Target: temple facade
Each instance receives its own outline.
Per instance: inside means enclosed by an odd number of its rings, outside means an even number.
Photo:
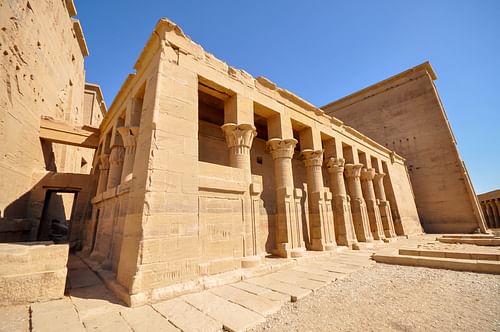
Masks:
[[[102,269],[109,271],[115,291],[128,303],[133,305],[170,296],[180,284],[195,284],[207,276],[259,265],[263,257],[270,254],[286,258],[303,256],[308,250],[330,251],[342,246],[356,249],[369,246],[375,241],[388,241],[399,235],[418,234],[422,232],[404,159],[397,154],[263,77],[254,78],[244,71],[233,68],[206,52],[191,40],[172,22],[161,19],[135,65],[136,72],[127,78],[103,121],[94,167],[98,175],[96,194],[92,201],[92,217],[87,226],[83,252]]]
[[[287,260],[320,252],[361,249],[425,231],[470,232],[498,226],[498,198],[482,199],[483,213],[457,152],[442,108],[432,108],[436,127],[426,127],[428,117],[417,122],[396,106],[380,117],[369,101],[380,91],[382,105],[395,105],[404,98],[397,94],[401,87],[418,86],[404,93],[407,105],[427,113],[421,98],[439,106],[430,65],[423,65],[320,109],[263,77],[256,78],[217,59],[187,37],[177,25],[165,19],[160,20],[108,111],[98,85],[85,82],[84,58],[89,53],[73,0],[26,2],[7,2],[0,13],[0,19],[7,24],[1,33],[4,65],[0,67],[0,76],[7,88],[0,91],[0,188],[0,242],[8,242],[0,248],[0,260],[11,262],[0,273],[0,305],[62,298],[66,281],[68,251],[78,254],[126,304],[134,306],[238,280],[246,276],[272,272],[268,257]],[[420,138],[425,131],[439,138],[439,148]],[[24,289],[23,293],[13,291],[12,282]],[[58,22],[55,30],[45,22]],[[416,125],[407,129],[400,123]],[[447,160],[436,159],[436,153]]]

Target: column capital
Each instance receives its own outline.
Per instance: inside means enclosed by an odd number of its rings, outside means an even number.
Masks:
[[[345,159],[341,158],[340,158],[331,157],[326,160],[326,164],[329,173],[341,173],[344,171]]]
[[[348,178],[359,178],[361,173],[361,170],[363,166],[362,164],[345,164],[345,176]]]
[[[372,181],[374,178],[376,173],[374,168],[363,168],[360,175],[361,181]]]
[[[323,163],[323,150],[318,150],[306,149],[301,152],[306,167],[319,166],[321,167]]]
[[[249,149],[251,148],[253,140],[257,134],[256,128],[251,124],[241,124],[227,123],[223,125],[222,124],[221,128],[224,134],[225,138],[227,144],[230,149],[236,147],[245,147]]]
[[[272,156],[273,160],[284,158],[292,159],[295,147],[298,141],[293,138],[289,139],[273,138],[267,141],[267,146]]]
[[[376,182],[381,181],[382,181],[384,177],[387,174],[380,172],[382,173],[377,173],[374,175],[374,179]]]
[[[125,148],[134,147],[136,144],[136,139],[139,129],[139,127],[120,127],[116,129],[121,136],[123,141],[123,144]]]
[[[108,170],[110,165],[109,160],[109,154],[102,154],[100,157],[100,162],[99,169],[102,170]]]

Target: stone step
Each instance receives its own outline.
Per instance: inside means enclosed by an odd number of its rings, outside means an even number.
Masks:
[[[243,282],[250,283],[267,288],[274,291],[289,295],[292,303],[308,295],[312,292],[310,289],[306,289],[289,283],[286,283],[272,279],[267,276],[266,277],[254,278],[243,281]]]
[[[175,326],[184,331],[202,332],[207,331],[220,331],[223,327],[222,323],[205,314],[193,306],[185,302],[179,298],[174,299],[154,304],[151,306],[169,320]]]
[[[207,315],[222,323],[224,330],[236,332],[241,331],[245,331],[261,323],[265,322],[265,317],[241,306],[228,301],[208,291],[203,292],[190,294],[182,296],[182,299]]]
[[[419,249],[412,249],[403,248],[399,249],[399,255],[416,256],[436,257],[447,258],[464,259],[481,260],[485,260],[500,261],[500,253],[487,253],[471,252],[459,251],[441,250]]]
[[[476,260],[469,260],[449,258],[430,257],[401,255],[389,255],[377,254],[372,258],[379,263],[424,267],[444,269],[482,273],[500,274],[500,261]]]
[[[282,303],[278,301],[274,301],[261,296],[256,295],[235,287],[229,286],[223,286],[215,288],[208,290],[218,296],[229,301],[256,312],[261,315],[266,316],[272,314],[276,312],[280,309]]]
[[[492,234],[446,234],[441,237],[448,238],[474,238],[472,239],[479,238],[492,238],[496,237]]]
[[[445,237],[441,237],[436,239],[438,240],[438,241],[443,243],[454,244],[469,244],[481,246],[500,246],[500,238],[496,237],[497,238],[457,238]]]

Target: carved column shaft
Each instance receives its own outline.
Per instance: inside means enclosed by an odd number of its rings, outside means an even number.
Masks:
[[[495,205],[497,212],[497,214],[499,217],[495,224],[495,227],[500,227],[500,200],[496,199],[494,203],[492,204]]]
[[[107,183],[108,179],[109,169],[109,154],[104,154],[100,156],[100,160],[99,169],[100,170],[97,188],[97,193],[100,193],[106,190]]]
[[[244,213],[243,252],[242,267],[250,267],[258,265],[259,261],[258,253],[259,249],[257,241],[258,236],[258,207],[259,197],[254,197],[252,193],[255,191],[256,187],[252,182],[250,153],[253,140],[257,134],[255,127],[251,124],[243,124],[227,123],[221,126],[229,152],[229,162],[230,166],[244,170],[245,180],[249,187],[249,191],[243,195],[244,203]]]
[[[344,168],[345,160],[342,158],[330,158],[327,162],[327,166],[330,178],[330,186],[333,196],[332,202],[333,208],[335,228],[337,243],[341,245],[352,247],[357,244],[356,234],[355,231],[351,211],[351,206],[346,191],[344,177]]]
[[[107,187],[108,190],[115,187],[120,184],[124,157],[124,147],[121,145],[115,145],[111,148],[111,152],[109,158],[109,162],[110,166],[109,171]]]
[[[494,201],[489,201],[489,204],[492,211],[492,224],[496,227],[500,225],[500,215],[496,205]]]
[[[124,154],[123,167],[121,177],[121,182],[124,183],[132,178],[136,147],[136,141],[139,129],[139,127],[121,127],[117,129],[121,136],[124,143]]]
[[[290,257],[302,255],[305,246],[303,240],[301,215],[297,210],[295,196],[300,196],[293,187],[292,158],[297,141],[294,139],[282,139],[274,138],[269,140],[267,144],[274,161],[274,168],[276,188],[276,248],[275,253],[282,257]]]
[[[374,190],[373,181],[375,174],[375,169],[371,168],[367,169],[365,168],[361,170],[361,176],[360,176],[362,188],[363,193],[367,207],[368,214],[370,222],[370,228],[372,232],[373,237],[377,240],[381,240],[385,239],[385,236],[380,213]]]
[[[387,238],[392,238],[397,236],[395,230],[394,222],[392,217],[392,213],[390,208],[390,204],[386,198],[385,191],[383,183],[383,179],[386,174],[384,173],[376,173],[373,180],[376,198],[379,200],[379,208],[383,226],[384,228],[384,233]]]
[[[321,150],[304,150],[302,154],[304,158],[308,188],[309,215],[310,221],[310,240],[309,247],[313,250],[332,250],[336,247],[333,220],[333,214],[328,213],[331,209],[327,209],[325,198],[325,193],[323,183],[322,169],[323,159],[323,154]]]
[[[351,205],[353,221],[358,241],[363,242],[373,242],[373,237],[370,228],[368,213],[365,201],[363,197],[360,179],[362,164],[345,164],[345,175],[348,182],[349,192],[351,196]]]

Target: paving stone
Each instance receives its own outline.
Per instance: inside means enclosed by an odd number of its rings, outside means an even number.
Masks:
[[[70,280],[70,284],[72,289],[82,287],[86,287],[101,284],[100,280],[94,272],[87,268],[83,269],[68,270],[68,279]]]
[[[283,282],[298,286],[306,289],[317,290],[325,286],[328,282],[317,281],[301,277],[299,274],[294,271],[288,270],[286,271],[282,271],[269,275],[269,279],[270,278]]]
[[[255,284],[269,289],[275,291],[286,294],[291,296],[291,301],[294,302],[310,294],[312,290],[308,289],[302,288],[292,284],[286,283],[272,279],[268,277],[261,277],[259,278],[254,278],[245,280],[244,282]]]
[[[256,325],[265,321],[264,317],[239,305],[230,302],[205,290],[204,292],[182,296],[182,299],[223,324],[225,330],[232,331],[244,331]]]
[[[294,271],[295,274],[300,277],[316,281],[324,282],[329,283],[337,279],[334,275],[326,275],[316,274],[309,271],[305,272],[300,270],[296,268],[293,268],[289,271]]]
[[[63,299],[42,303],[38,303],[31,305],[32,315],[32,327],[34,332],[53,331],[62,331],[66,332],[81,331],[86,331],[83,325],[80,321],[77,312],[68,297]]]
[[[298,266],[293,268],[295,270],[308,273],[313,273],[316,275],[321,275],[330,277],[334,277],[336,279],[340,279],[345,277],[347,273],[343,272],[335,272],[324,269],[319,268],[315,266]]]
[[[280,302],[270,300],[264,297],[256,295],[234,287],[228,286],[224,286],[211,289],[209,291],[220,297],[256,312],[264,316],[272,314],[278,311],[281,306]]]
[[[309,265],[317,268],[322,269],[333,272],[344,273],[350,273],[359,270],[361,267],[348,266],[344,264],[339,263],[325,262],[320,262],[322,263],[317,263]]]
[[[14,331],[25,332],[29,331],[29,306],[25,305],[17,305],[13,306],[8,306],[0,307],[0,332],[10,332]]]
[[[109,312],[117,312],[124,308],[124,306],[103,284],[92,286],[79,288],[70,290],[69,293],[71,300],[78,312],[81,320],[83,320]]]
[[[222,323],[217,321],[186,302],[179,298],[174,299],[154,304],[151,306],[165,317],[174,325],[183,331],[198,332],[221,331],[223,326]]]
[[[105,332],[114,331],[120,332],[133,331],[124,319],[119,312],[110,312],[95,316],[83,321],[84,324],[87,330],[94,331],[101,331]]]
[[[123,309],[120,313],[121,315],[132,329],[135,332],[146,332],[150,331],[167,332],[179,332],[180,330],[169,322],[166,318],[159,313],[150,306],[148,305],[132,308],[127,308]]]
[[[259,286],[255,284],[243,282],[239,282],[230,285],[230,286],[244,290],[250,293],[264,297],[270,300],[282,302],[290,302],[291,300],[290,295],[281,293],[270,289]]]

